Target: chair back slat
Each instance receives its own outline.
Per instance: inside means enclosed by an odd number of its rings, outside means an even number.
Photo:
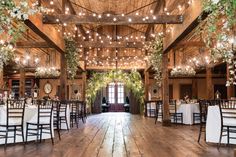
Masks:
[[[6,125],[8,125],[15,121],[19,122],[17,124],[23,125],[24,116],[25,108],[25,100],[23,99],[8,99],[7,102],[6,107],[7,105],[7,112],[6,116],[7,122],[6,120]]]
[[[53,101],[51,100],[36,100],[37,105],[38,109],[38,115],[37,122],[38,124],[42,123],[46,123],[51,124],[52,117],[53,107]]]
[[[177,100],[171,100],[173,99],[169,100],[169,112],[172,113],[176,113],[177,112],[176,101]]]
[[[236,119],[236,100],[219,100],[220,113],[221,117],[221,124],[224,125],[226,121],[229,121],[233,119]]]

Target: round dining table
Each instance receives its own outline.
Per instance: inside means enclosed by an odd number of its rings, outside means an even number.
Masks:
[[[197,103],[183,103],[177,106],[177,113],[183,113],[183,124],[192,125],[193,123],[193,113],[198,113],[200,112],[199,108],[199,104]]]

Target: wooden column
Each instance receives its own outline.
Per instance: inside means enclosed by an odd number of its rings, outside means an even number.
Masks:
[[[62,54],[61,52],[60,59],[60,68],[61,72],[60,79],[60,93],[59,97],[60,95],[60,100],[65,100],[66,98],[66,93],[67,77],[67,70],[66,61],[65,54]]]
[[[86,99],[86,81],[87,79],[86,72],[83,72],[82,75],[82,90],[83,88],[82,95],[82,100],[85,101]]]
[[[20,93],[20,97],[24,97],[25,95],[25,69],[24,68],[20,68],[20,90],[19,88]]]
[[[194,98],[198,98],[198,86],[197,79],[193,79],[192,82],[192,97]]]
[[[146,69],[144,72],[145,80],[145,100],[148,101],[149,97],[149,73]]]
[[[3,89],[4,87],[4,79],[3,70],[4,69],[0,70],[0,89]]]
[[[163,96],[163,120],[162,125],[165,126],[170,126],[171,124],[171,122],[169,112],[169,78],[168,74],[169,76],[168,69],[168,54],[163,54],[162,72],[163,80],[162,84]]]
[[[212,79],[212,69],[208,67],[206,69],[206,89],[207,93],[206,91],[207,99],[214,99],[214,89]]]
[[[229,98],[234,97],[234,85],[229,85],[231,86],[227,86],[227,99],[231,99]],[[230,75],[229,69],[228,66],[229,66],[227,63],[227,69],[226,67],[227,73],[227,81],[229,79]]]

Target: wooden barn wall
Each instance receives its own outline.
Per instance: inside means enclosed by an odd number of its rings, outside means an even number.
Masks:
[[[206,90],[206,82],[205,78],[201,78],[197,79],[171,79],[169,80],[169,84],[173,86],[173,99],[180,99],[180,86],[183,84],[188,84],[193,85],[193,80],[196,80],[197,82],[197,98],[200,99],[207,99]],[[156,99],[156,97],[161,97],[161,91],[158,91],[158,96],[152,96],[154,95],[152,91],[152,90],[155,85],[155,81],[154,79],[150,79],[149,82],[149,100],[154,99]],[[226,79],[220,78],[214,78],[213,80],[213,84],[216,85],[225,85]]]

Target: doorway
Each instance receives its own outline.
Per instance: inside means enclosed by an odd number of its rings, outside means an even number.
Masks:
[[[109,83],[107,87],[108,104],[110,105],[109,111],[112,112],[122,112],[124,111],[125,97],[125,87],[123,83],[119,82],[111,82],[113,83]]]

